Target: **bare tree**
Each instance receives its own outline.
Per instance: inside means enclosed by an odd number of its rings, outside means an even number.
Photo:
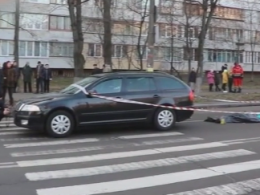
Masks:
[[[82,4],[88,0],[83,1],[81,0],[67,0],[68,7],[71,24],[73,38],[74,48],[73,56],[74,66],[75,80],[77,80],[84,76],[84,69],[85,59],[83,54],[82,54],[84,46],[84,39],[82,27]]]
[[[199,94],[200,93],[202,80],[203,74],[203,65],[204,55],[203,55],[206,36],[212,19],[214,13],[217,7],[219,0],[203,0],[199,2],[198,1],[190,0],[185,0],[186,7],[189,6],[194,6],[195,10],[196,10],[196,14],[200,16],[200,23],[198,39],[198,45],[196,55],[197,61],[198,59],[197,72],[197,77],[196,82],[197,88],[196,92]],[[194,10],[190,10],[190,14],[189,12],[189,8],[187,14],[193,16],[194,14]]]

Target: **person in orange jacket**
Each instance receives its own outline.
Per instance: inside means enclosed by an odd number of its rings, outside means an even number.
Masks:
[[[233,84],[234,86],[234,93],[239,92],[237,93],[241,93],[242,89],[241,89],[243,77],[244,72],[242,66],[240,65],[236,62],[234,65],[234,67],[232,69]]]

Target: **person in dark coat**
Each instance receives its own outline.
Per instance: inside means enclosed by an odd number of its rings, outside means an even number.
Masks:
[[[4,78],[3,73],[3,67],[6,66],[6,61],[3,65],[3,66],[0,70],[0,95],[1,99],[3,95],[3,89],[2,91],[3,87],[3,76]]]
[[[221,74],[225,71],[223,70],[227,70],[228,66],[227,64],[224,64],[221,68],[220,74]]]
[[[13,106],[14,102],[13,97],[13,88],[15,87],[16,75],[15,70],[14,70],[10,61],[7,61],[5,67],[4,65],[3,74],[4,78],[3,83],[3,100],[5,103],[5,97],[7,92],[9,96],[9,102],[10,106]]]
[[[13,91],[14,89],[14,93],[16,93],[18,86],[18,84],[20,76],[20,70],[18,66],[17,67],[17,62],[15,61],[14,60],[12,65],[15,73],[15,81]]]
[[[221,91],[220,86],[219,88],[220,82],[220,75],[218,71],[214,71],[214,77],[215,91]]]
[[[50,82],[52,79],[52,74],[51,69],[50,69],[48,64],[45,64],[44,69],[43,77],[44,81],[44,91],[45,93],[49,93],[50,83]]]
[[[102,70],[97,67],[97,64],[94,64],[93,67],[92,73],[91,74],[93,75],[98,74],[102,72]]]
[[[43,76],[44,72],[44,68],[43,63],[42,65],[40,61],[39,60],[36,68],[35,78],[36,80],[36,93],[43,93],[43,89],[44,85],[43,80],[44,74]]]
[[[194,93],[195,89],[196,77],[196,73],[194,68],[192,68],[190,73],[189,76],[189,80],[188,81],[191,88]]]
[[[27,93],[27,86],[29,89],[29,93],[32,93],[32,76],[33,72],[31,67],[30,66],[29,62],[27,62],[23,68],[22,71],[24,86],[24,93]]]

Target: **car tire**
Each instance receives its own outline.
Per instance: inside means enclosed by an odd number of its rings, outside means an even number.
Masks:
[[[154,124],[157,130],[163,131],[167,131],[172,129],[174,126],[176,122],[176,115],[173,109],[161,108],[160,108],[156,110],[154,117]]]
[[[71,114],[65,111],[61,111],[56,111],[49,116],[47,120],[46,127],[46,131],[49,136],[55,138],[61,138],[68,137],[74,130],[75,126],[75,122]]]

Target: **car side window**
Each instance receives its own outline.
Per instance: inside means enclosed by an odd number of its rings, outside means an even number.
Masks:
[[[152,91],[156,90],[156,86],[154,81],[153,78],[147,77],[130,77],[126,79],[126,91],[129,92],[133,92],[148,91]]]
[[[164,77],[157,77],[156,80],[157,85],[160,90],[173,90],[184,89],[186,88],[184,84],[176,79],[172,78]]]
[[[111,80],[107,80],[100,83],[90,90],[93,92],[100,94],[117,93],[121,92],[122,86],[122,79],[109,79]]]

